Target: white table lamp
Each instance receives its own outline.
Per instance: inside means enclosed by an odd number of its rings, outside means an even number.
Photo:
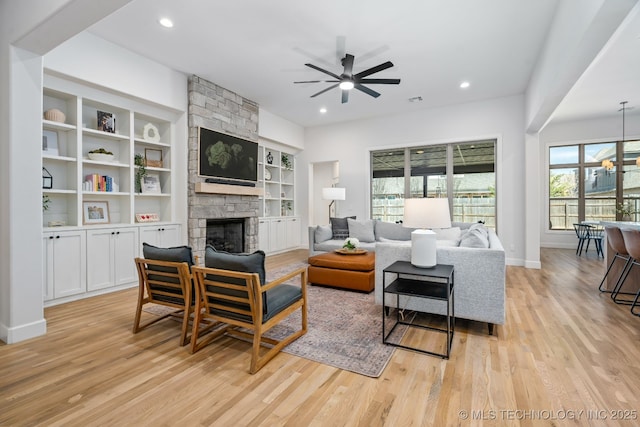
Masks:
[[[324,200],[331,200],[331,203],[329,205],[329,219],[331,216],[331,208],[333,204],[334,204],[336,200],[345,200],[346,196],[346,189],[344,188],[332,187],[322,188],[322,196]]]
[[[415,198],[411,199],[405,199],[403,226],[411,228],[418,228],[411,233],[412,242],[411,257],[411,264],[419,268],[432,268],[437,264],[436,255],[437,250],[436,237],[436,233],[428,229],[439,228],[450,228],[451,224],[448,199],[444,198]]]

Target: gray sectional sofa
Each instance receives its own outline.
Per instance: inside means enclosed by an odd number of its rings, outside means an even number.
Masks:
[[[505,283],[506,271],[505,252],[501,242],[494,231],[479,224],[461,223],[452,223],[452,229],[435,230],[438,236],[437,263],[454,265],[455,283],[455,317],[476,321],[489,323],[489,334],[493,333],[493,324],[505,324]],[[411,255],[410,229],[397,224],[374,221],[375,241],[362,243],[360,247],[375,251],[375,304],[382,304],[383,269],[398,260],[410,261]],[[408,297],[400,297],[400,306],[406,309],[438,314],[446,314],[446,306],[438,301]],[[322,241],[316,241],[316,237],[322,238],[321,234],[316,233],[318,227],[309,227],[309,256],[319,253],[341,248],[344,239],[329,239]],[[395,299],[385,301],[390,306],[395,306]],[[393,279],[394,275],[387,275],[387,286]],[[323,237],[327,237],[326,229]]]

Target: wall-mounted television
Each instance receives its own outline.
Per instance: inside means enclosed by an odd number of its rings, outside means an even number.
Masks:
[[[201,127],[198,130],[199,141],[198,162],[199,166],[198,175],[208,178],[208,182],[215,182],[246,185],[256,185],[257,175],[258,143]]]

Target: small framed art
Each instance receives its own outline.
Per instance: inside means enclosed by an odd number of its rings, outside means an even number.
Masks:
[[[141,189],[143,194],[161,194],[161,188],[159,174],[147,173],[142,179],[141,185]]]
[[[108,203],[107,201],[83,201],[83,224],[110,224],[110,219]]]
[[[163,154],[162,150],[156,149],[145,148],[145,162],[147,167],[154,167],[163,168]]]
[[[98,109],[97,114],[97,128],[102,131],[112,133],[116,133],[116,119],[114,113],[99,111]]]
[[[57,132],[53,131],[45,130],[42,135],[42,152],[48,155],[57,156],[59,155],[58,142],[58,137]]]

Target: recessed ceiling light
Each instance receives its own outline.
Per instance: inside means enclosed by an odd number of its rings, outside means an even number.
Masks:
[[[325,114],[327,111],[328,110],[324,107],[321,107],[323,108],[319,108],[321,109],[319,110],[321,114]]]
[[[465,82],[460,83],[460,88],[465,89],[469,87],[470,85],[471,84],[467,81],[463,81]]]
[[[163,18],[159,19],[159,23],[164,27],[168,28],[172,28],[174,25],[171,19],[164,17],[166,18]]]

